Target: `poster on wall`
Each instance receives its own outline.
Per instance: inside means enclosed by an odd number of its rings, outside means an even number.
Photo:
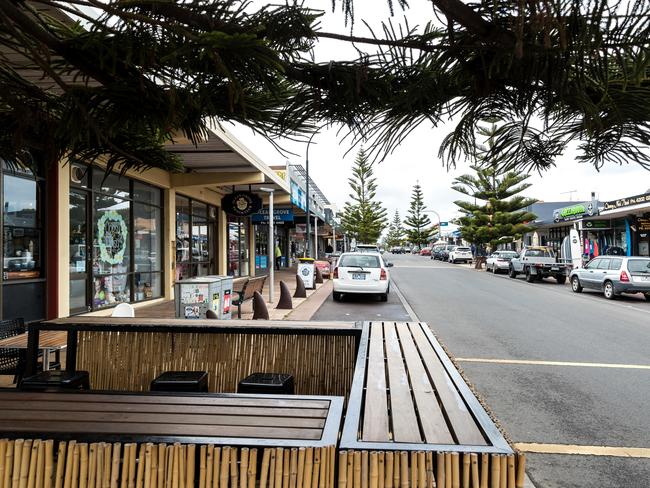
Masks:
[[[103,213],[98,222],[97,227],[97,239],[99,244],[100,254],[100,260],[111,265],[118,265],[123,263],[127,247],[128,239],[128,228],[124,219],[118,212],[111,210]]]

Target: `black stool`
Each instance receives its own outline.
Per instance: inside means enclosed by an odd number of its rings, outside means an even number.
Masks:
[[[254,373],[239,382],[237,393],[268,394],[294,394],[294,380],[292,375],[279,373]]]
[[[208,374],[204,371],[169,371],[161,374],[151,382],[150,391],[167,392],[208,392]]]
[[[29,377],[22,380],[19,387],[21,390],[36,391],[45,391],[80,390],[90,390],[89,377],[89,372],[83,371],[48,370]]]

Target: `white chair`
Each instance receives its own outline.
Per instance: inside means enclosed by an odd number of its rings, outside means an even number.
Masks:
[[[114,309],[110,317],[123,317],[130,318],[135,317],[134,309],[132,305],[128,303],[119,303]]]

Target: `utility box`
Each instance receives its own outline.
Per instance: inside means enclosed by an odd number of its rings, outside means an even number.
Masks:
[[[216,276],[202,276],[188,279],[176,282],[175,287],[176,318],[195,319],[205,319],[207,310],[212,310],[218,314],[223,309],[222,300],[223,302],[222,282],[221,278]],[[232,290],[232,283],[229,288]]]
[[[232,305],[233,283],[233,277],[224,275],[209,275],[205,278],[215,278],[220,280],[220,294],[219,298],[220,302],[218,308],[214,310],[217,314],[219,320],[228,320],[232,318]]]
[[[298,274],[302,279],[304,283],[306,289],[315,289],[315,266],[313,258],[299,258],[298,269]]]

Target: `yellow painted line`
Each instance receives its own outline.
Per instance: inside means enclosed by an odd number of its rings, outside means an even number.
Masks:
[[[554,366],[584,367],[601,368],[626,369],[631,369],[650,370],[650,365],[623,364],[611,363],[568,362],[556,361],[528,360],[504,359],[477,358],[455,358],[456,361],[461,362],[489,363],[500,364],[512,364],[531,365]]]
[[[650,458],[650,448],[619,447],[607,446],[576,445],[554,444],[529,443],[515,443],[514,447],[521,452],[551,454],[587,455],[596,456],[623,457],[636,458]]]

